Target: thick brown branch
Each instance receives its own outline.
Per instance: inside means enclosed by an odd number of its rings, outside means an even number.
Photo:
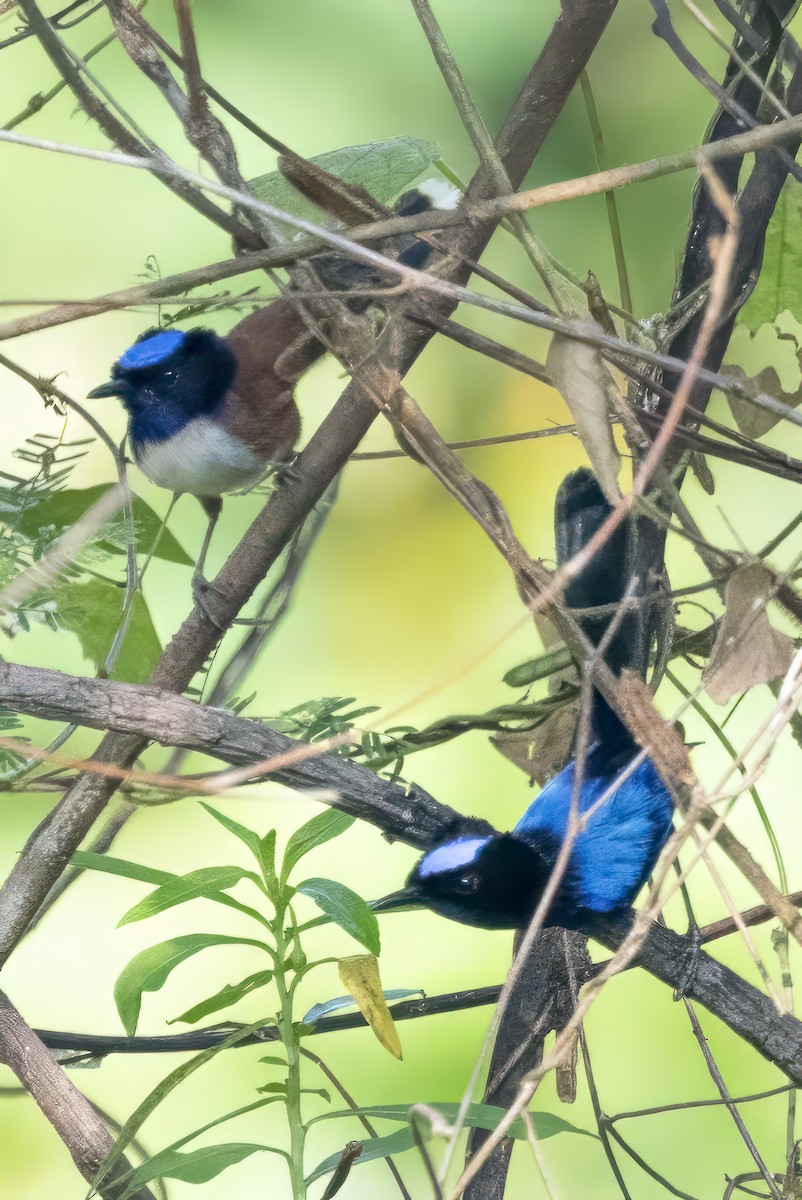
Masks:
[[[131,734],[170,746],[209,754],[228,763],[244,766],[269,758],[314,750],[309,744],[291,738],[256,721],[240,717],[226,709],[206,707],[168,691],[96,679],[71,676],[55,671],[0,662],[0,708],[123,734]],[[313,755],[269,775],[297,790],[331,789],[339,795],[332,805],[379,826],[388,836],[422,848],[433,844],[460,816],[416,786],[403,787],[384,780],[367,768],[333,755]]]
[[[37,1104],[64,1143],[83,1178],[91,1184],[100,1165],[113,1146],[114,1140],[107,1127],[86,1098],[75,1087],[64,1070],[54,1060],[39,1037],[26,1023],[5,994],[0,991],[0,1061],[9,1067]],[[112,1200],[122,1194],[125,1184],[115,1185],[113,1177],[100,1187],[100,1195],[106,1200]],[[153,1193],[145,1186],[132,1193],[131,1200],[154,1200]],[[123,1159],[113,1174],[118,1176],[129,1169],[129,1164]]]

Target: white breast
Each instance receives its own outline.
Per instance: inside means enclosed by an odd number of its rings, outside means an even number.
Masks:
[[[147,477],[160,486],[178,493],[186,492],[200,496],[218,495],[253,485],[260,478],[267,464],[241,442],[207,417],[199,417],[190,421],[180,432],[165,440],[135,445],[134,456],[137,464]]]

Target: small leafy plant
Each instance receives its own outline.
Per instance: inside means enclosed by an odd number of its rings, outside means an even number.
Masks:
[[[301,1042],[315,1020],[355,1002],[383,1047],[400,1059],[401,1045],[386,1001],[413,994],[408,989],[383,992],[377,962],[380,946],[377,919],[367,903],[345,884],[314,876],[295,884],[289,880],[304,857],[315,848],[347,831],[355,818],[332,810],[323,811],[294,832],[288,841],[280,866],[276,864],[276,832],[262,836],[205,803],[208,814],[248,848],[257,869],[214,865],[178,875],[107,855],[83,852],[74,855],[74,865],[157,885],[123,916],[120,925],[146,919],[201,897],[235,910],[258,926],[258,937],[193,932],[160,942],[138,953],[119,975],[113,993],[127,1035],[136,1033],[144,993],[159,991],[173,970],[197,954],[212,947],[243,944],[264,954],[264,967],[202,999],[172,1020],[192,1024],[228,1009],[246,996],[271,988],[275,1009],[259,1021],[246,1025],[228,1023],[226,1037],[168,1074],[130,1117],[94,1182],[97,1188],[133,1142],[142,1124],[173,1090],[220,1052],[258,1033],[260,1040],[281,1042],[284,1054],[263,1056],[259,1061],[281,1069],[281,1077],[259,1088],[260,1098],[187,1134],[120,1177],[123,1200],[154,1179],[167,1177],[202,1185],[259,1150],[279,1155],[286,1161],[294,1200],[303,1200],[311,1183],[331,1174],[324,1196],[333,1197],[354,1161],[366,1162],[402,1153],[431,1136],[427,1121],[417,1116],[412,1124],[408,1104],[355,1106],[331,1072],[325,1072],[350,1105],[305,1119],[301,1099],[310,1093],[330,1102],[329,1091],[302,1085],[302,1058],[323,1066],[318,1058],[304,1049]],[[289,1149],[253,1142],[225,1142],[185,1151],[186,1144],[218,1125],[275,1102],[283,1104],[287,1115]],[[315,1122],[343,1117],[360,1118],[372,1134],[364,1143],[349,1142],[346,1150],[327,1157],[306,1176],[304,1163],[306,1134]],[[294,1007],[299,984],[313,969],[335,960],[348,995],[329,1000],[298,1019]],[[307,959],[301,940],[305,931],[328,920],[337,924],[369,952],[338,959]],[[471,1104],[463,1116],[464,1125],[493,1129],[504,1112],[490,1105]],[[563,1131],[584,1132],[550,1114],[535,1114],[535,1126],[541,1139]],[[300,925],[293,910],[296,895],[309,896],[323,915]],[[367,1117],[404,1125],[386,1136],[375,1136]],[[250,884],[255,898],[247,904],[229,893],[239,883]],[[459,1103],[431,1104],[446,1121],[456,1119]],[[524,1122],[516,1122],[511,1136],[526,1137]]]
[[[296,831],[288,841],[281,864],[277,867],[275,830],[263,837],[205,803],[204,809],[251,852],[256,870],[235,866],[210,866],[179,875],[89,851],[75,856],[75,865],[120,875],[157,886],[121,918],[120,925],[149,918],[201,896],[235,910],[258,926],[258,938],[195,932],[162,941],[137,954],[121,973],[115,985],[115,1002],[128,1035],[136,1032],[144,993],[160,990],[174,969],[203,950],[224,945],[244,945],[258,949],[265,957],[264,967],[200,1000],[174,1020],[192,1023],[224,1010],[249,995],[273,985],[279,1011],[252,1026],[232,1027],[232,1036],[217,1049],[232,1045],[255,1030],[274,1027],[286,1057],[269,1056],[261,1061],[283,1067],[283,1078],[262,1087],[263,1099],[218,1119],[213,1125],[269,1103],[283,1102],[287,1112],[290,1152],[261,1144],[229,1143],[184,1152],[182,1146],[211,1126],[207,1126],[163,1150],[129,1174],[124,1197],[155,1177],[166,1176],[197,1183],[207,1182],[229,1166],[259,1150],[271,1150],[287,1160],[294,1198],[306,1195],[303,1164],[306,1129],[301,1110],[302,1085],[300,1044],[304,1025],[295,1019],[294,1002],[299,983],[314,969],[332,958],[308,961],[300,941],[303,929],[320,922],[298,923],[292,903],[297,894],[309,896],[323,913],[363,945],[370,953],[343,960],[343,979],[355,977],[348,963],[374,963],[370,982],[355,985],[356,1002],[378,976],[375,957],[380,949],[378,921],[366,902],[348,887],[334,880],[313,877],[291,884],[290,877],[308,852],[346,831],[354,819],[331,809],[319,814]],[[110,1169],[148,1113],[188,1074],[184,1066],[167,1078],[130,1120],[96,1182]],[[256,898],[247,904],[228,893],[243,881],[251,885]],[[376,1020],[392,1023],[379,987],[377,1000],[374,982],[370,1002],[383,1011]],[[199,1067],[211,1057],[208,1050],[191,1061]]]

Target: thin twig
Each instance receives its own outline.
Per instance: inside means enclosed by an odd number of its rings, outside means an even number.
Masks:
[[[776,1186],[772,1175],[759,1153],[731,1096],[705,1036],[693,1005],[685,998],[684,1003],[693,1031],[709,1072],[744,1143],[769,1189],[770,1195],[776,1200],[781,1200],[780,1193]]]

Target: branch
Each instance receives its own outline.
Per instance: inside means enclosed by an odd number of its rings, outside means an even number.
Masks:
[[[0,708],[22,712],[40,718],[74,723],[212,755],[229,763],[246,766],[262,760],[287,756],[300,761],[264,774],[298,791],[331,789],[339,794],[331,803],[343,811],[379,826],[387,836],[424,849],[442,837],[461,816],[416,786],[403,787],[380,778],[368,768],[333,755],[323,755],[320,749],[226,710],[204,706],[169,691],[99,679],[71,676],[52,670],[15,665],[0,661]],[[196,794],[200,790],[196,783],[190,785]]]
[[[802,1085],[802,1021],[787,1013],[778,1013],[771,1000],[727,967],[699,951],[693,978],[686,991],[687,997],[699,1003],[798,1084]],[[47,1047],[98,1056],[120,1053],[151,1053],[197,1051],[219,1045],[230,1035],[231,1029],[215,1028],[159,1037],[127,1037],[42,1030],[38,1032]],[[686,937],[655,923],[632,962],[673,988],[688,979],[688,956],[694,944]],[[412,1000],[393,1005],[394,1020],[405,1020],[493,1004],[499,999],[500,987],[488,987]],[[580,931],[615,951],[629,935],[632,914],[595,918]],[[328,1033],[364,1027],[365,1021],[359,1012],[323,1017],[310,1026],[309,1034]],[[238,1045],[251,1045],[279,1039],[277,1028],[271,1025],[241,1040]],[[588,973],[592,978],[599,970],[593,965]],[[580,973],[577,982],[583,984],[588,979]]]
[[[80,1173],[89,1183],[93,1181],[101,1164],[113,1147],[115,1140],[88,1100],[75,1087],[65,1072],[48,1052],[45,1044],[27,1024],[5,994],[0,991],[0,1062],[8,1066],[59,1134]],[[101,1186],[100,1193],[104,1200],[113,1200],[121,1195],[125,1184],[114,1185],[114,1177],[131,1168],[123,1159],[116,1167],[113,1177]],[[154,1200],[153,1192],[143,1186],[132,1195],[131,1200]]]

